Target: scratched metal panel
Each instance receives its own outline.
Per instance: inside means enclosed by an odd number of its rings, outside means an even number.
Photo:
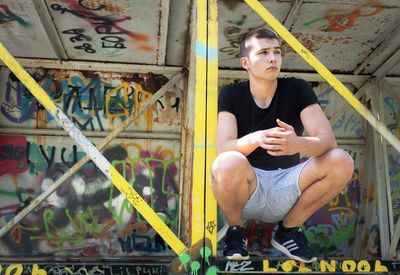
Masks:
[[[353,3],[337,5],[338,4],[304,3],[300,9],[291,31],[318,59],[332,71],[339,72],[352,72],[386,36],[400,20],[398,7],[385,6],[385,1],[379,2],[364,2],[361,4]],[[284,68],[295,70],[308,71],[312,68],[304,62],[301,57],[296,54],[288,46],[285,56]]]
[[[43,58],[56,58],[56,55],[51,45],[38,15],[31,1],[0,0],[0,40],[12,55],[18,57]]]
[[[106,0],[88,0],[84,1],[70,0],[45,0],[48,8],[68,56],[70,59],[79,60],[94,60],[99,61],[156,64],[157,51],[159,47],[160,7],[160,0],[139,0],[135,1],[121,0],[116,1]]]
[[[93,163],[89,162],[59,187],[54,193],[41,203],[11,231],[0,239],[0,257],[6,257],[68,256],[121,257],[138,255],[147,256],[176,255],[165,244],[152,228],[101,172]],[[0,161],[0,228],[31,201],[45,191],[74,164],[85,155],[70,137],[54,137],[17,135],[19,136],[0,136],[0,150],[2,154]],[[156,213],[165,220],[171,230],[178,233],[179,206],[180,142],[168,140],[147,140],[131,139],[116,139],[105,149],[103,154],[145,200]],[[93,142],[97,144],[102,140],[94,138]]]
[[[218,1],[219,7],[219,67],[236,68],[241,67],[239,61],[239,45],[241,36],[245,33],[254,28],[264,26],[266,25],[265,21],[248,6],[245,2],[239,1],[223,0],[225,1]],[[291,7],[291,3],[278,1],[260,1],[263,5],[265,7],[281,22],[286,18],[287,14]]]
[[[170,8],[169,21],[167,41],[166,58],[166,65],[176,66],[180,66],[185,63],[186,51],[188,49],[190,38],[187,34],[189,30],[190,14],[190,1],[174,0],[170,0]]]

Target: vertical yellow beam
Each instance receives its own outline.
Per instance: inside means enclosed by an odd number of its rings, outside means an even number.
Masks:
[[[400,140],[393,135],[382,122],[378,121],[374,115],[346,88],[320,61],[297,40],[274,16],[256,0],[244,0],[247,4],[267,22],[278,34],[282,38],[311,66],[346,100],[349,104],[375,128],[399,153],[400,151]]]
[[[207,101],[206,105],[207,109],[206,126],[206,207],[206,216],[205,227],[206,225],[205,237],[211,240],[212,250],[212,254],[216,257],[217,249],[217,204],[211,189],[210,182],[210,169],[216,157],[216,150],[215,146],[216,142],[217,112],[218,86],[218,11],[217,0],[208,0],[208,30],[207,37],[208,41],[207,54]]]
[[[196,0],[196,10],[197,14],[196,19],[196,64],[195,68],[196,72],[195,98],[194,137],[193,173],[192,184],[191,231],[191,238],[192,246],[196,244],[204,239],[204,218],[205,205],[204,207],[205,191],[204,187],[205,181],[205,146],[206,141],[205,136],[206,92],[206,68],[207,30],[207,0]]]

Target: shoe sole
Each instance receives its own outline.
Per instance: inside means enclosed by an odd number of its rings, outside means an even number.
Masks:
[[[247,256],[242,256],[241,254],[237,253],[234,254],[230,256],[224,256],[229,260],[247,260],[249,259],[249,255]]]
[[[306,263],[311,263],[317,261],[317,257],[314,257],[309,260],[306,260],[299,257],[291,254],[286,248],[278,243],[273,239],[272,238],[271,245],[278,250],[283,253],[288,257],[291,259]]]

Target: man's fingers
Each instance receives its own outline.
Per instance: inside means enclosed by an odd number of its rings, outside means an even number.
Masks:
[[[269,150],[274,151],[278,151],[282,150],[282,146],[278,144],[265,144],[260,147],[268,151]]]
[[[268,132],[266,135],[266,137],[271,138],[281,138],[285,136],[288,132],[285,130],[279,130],[281,131],[276,131]]]
[[[267,144],[281,144],[281,140],[282,139],[273,137],[270,137],[266,138],[264,143]]]
[[[292,126],[278,119],[276,121],[278,125],[279,126],[287,130],[292,130],[293,128]]]

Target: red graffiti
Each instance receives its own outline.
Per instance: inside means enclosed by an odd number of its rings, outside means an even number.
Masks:
[[[375,15],[379,13],[383,10],[381,3],[377,2],[371,2],[373,3],[368,3],[357,6],[349,13],[344,13],[340,14],[341,12],[345,12],[346,10],[334,8],[327,10],[325,19],[329,22],[329,28],[328,26],[327,31],[341,32],[350,27],[354,25],[355,22],[358,17],[365,17]],[[370,11],[364,12],[365,8],[366,10],[373,9]]]
[[[26,147],[27,142],[26,141],[26,137],[22,136],[0,136],[0,176],[7,174],[19,174],[25,172],[27,168]]]
[[[323,26],[319,26],[318,29],[322,31],[342,32],[348,28],[353,26],[358,18],[361,17],[373,16],[379,13],[384,9],[380,2],[370,2],[360,5],[359,5],[350,10],[349,9],[333,8],[327,10],[324,17],[320,18],[314,19],[304,24],[305,26],[309,26],[322,21],[328,21],[328,23]]]

